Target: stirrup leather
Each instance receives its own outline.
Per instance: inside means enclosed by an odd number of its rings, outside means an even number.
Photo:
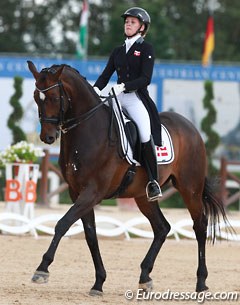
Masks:
[[[154,201],[160,198],[161,196],[162,198],[162,194],[161,189],[157,181],[155,180],[151,180],[153,181],[149,181],[146,187],[146,192],[148,201]],[[152,196],[150,196],[149,188],[150,184],[155,184],[155,186],[156,186],[158,190],[157,190],[158,192]]]

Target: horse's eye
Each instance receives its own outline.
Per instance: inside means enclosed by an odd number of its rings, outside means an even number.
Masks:
[[[50,99],[54,102],[59,102],[60,101],[60,97],[53,97]]]

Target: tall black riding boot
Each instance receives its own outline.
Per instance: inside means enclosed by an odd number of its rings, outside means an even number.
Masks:
[[[148,175],[149,181],[146,187],[146,192],[148,201],[154,201],[158,199],[158,198],[162,196],[162,194],[158,181],[158,176],[157,161],[155,149],[154,144],[152,138],[149,142],[142,143],[142,161],[143,165],[146,170]]]

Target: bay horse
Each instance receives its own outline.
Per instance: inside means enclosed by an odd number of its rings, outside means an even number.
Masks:
[[[34,96],[38,108],[41,125],[40,139],[47,144],[53,144],[61,133],[59,164],[63,175],[69,186],[69,192],[73,204],[63,217],[56,224],[54,237],[33,276],[32,281],[36,283],[43,283],[48,281],[49,273],[49,265],[53,262],[56,250],[61,239],[68,230],[77,220],[82,219],[86,240],[91,253],[95,269],[95,282],[90,291],[91,296],[102,294],[106,273],[100,253],[96,232],[94,207],[104,199],[112,197],[121,183],[129,167],[129,163],[119,153],[119,136],[114,124],[109,106],[105,105],[84,77],[75,69],[66,65],[54,65],[39,72],[32,62],[28,60],[28,67],[36,81]],[[208,222],[212,229],[212,239],[216,239],[216,230],[219,224],[219,219],[221,215],[226,223],[227,220],[223,205],[212,189],[210,180],[207,176],[207,160],[204,142],[199,133],[192,123],[182,116],[173,112],[161,112],[160,117],[161,123],[165,125],[171,136],[173,142],[175,158],[172,163],[159,166],[159,184],[163,185],[170,181],[179,192],[184,201],[193,221],[193,229],[195,233],[198,245],[198,261],[196,291],[200,292],[209,289],[206,285],[206,279],[208,274],[205,257],[205,250]],[[158,201],[148,202],[145,191],[145,187],[148,181],[147,175],[143,167],[138,166],[133,180],[118,196],[124,198],[134,198],[139,209],[148,219],[151,225],[154,235],[152,243],[140,266],[141,270],[138,286],[145,290],[150,290],[152,286],[152,280],[150,276],[156,258],[170,230],[170,226],[160,209]]]

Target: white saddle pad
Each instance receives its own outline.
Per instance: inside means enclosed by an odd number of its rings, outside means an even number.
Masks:
[[[172,140],[170,135],[167,129],[164,125],[161,125],[162,131],[161,129],[162,135],[162,145],[161,147],[157,146],[155,146],[158,164],[168,164],[174,161],[174,152]],[[119,132],[121,140],[121,144],[122,150],[127,160],[130,164],[133,164],[140,165],[138,161],[134,160],[133,156],[133,152],[125,133],[123,124],[124,124],[129,121],[125,116],[123,113],[119,114],[120,104],[118,107],[113,102],[113,107],[115,116],[118,123]]]
[[[157,159],[158,164],[167,164],[171,163],[174,159],[174,152],[172,140],[170,135],[167,129],[164,125],[161,124],[162,142],[162,146],[155,146],[156,151]]]

